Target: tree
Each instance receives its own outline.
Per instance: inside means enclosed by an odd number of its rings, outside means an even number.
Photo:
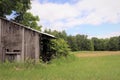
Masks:
[[[89,49],[87,50],[91,51],[94,51],[94,45],[91,39],[89,41]]]
[[[76,40],[78,48],[78,50],[85,50],[83,51],[88,50],[92,50],[92,46],[91,41],[87,39],[87,35],[78,35],[80,34],[76,35]]]
[[[120,35],[118,38],[118,48],[120,51]]]
[[[102,42],[105,42],[101,39],[99,39],[94,37],[93,36],[92,41],[94,45],[94,49],[95,51],[99,51],[104,50],[104,43]]]
[[[118,37],[111,37],[109,41],[108,47],[110,51],[114,51],[119,50],[119,42]]]
[[[60,32],[59,33],[59,38],[61,38],[65,40],[66,42],[67,40],[67,34],[64,30]]]
[[[44,32],[50,34],[52,34],[53,36],[51,29],[45,29]]]
[[[13,12],[11,11],[15,11],[17,16],[15,19],[17,23],[18,22],[21,21],[23,19],[23,15],[27,10],[31,8],[30,4],[31,6],[31,4],[30,0],[0,0],[0,16],[6,18],[6,15],[9,15]]]
[[[68,44],[72,51],[78,51],[77,43],[76,40],[75,36],[71,36],[71,35],[67,37],[67,40]]]
[[[41,26],[38,26],[37,21],[39,21],[39,17],[37,16],[33,16],[30,12],[26,12],[23,16],[23,20],[19,23],[26,25],[24,26],[27,26],[34,29],[41,31]]]
[[[102,40],[104,41],[103,42],[104,46],[103,45],[104,51],[108,51],[109,49],[108,45],[109,47],[109,39],[107,38]]]
[[[51,29],[45,29],[44,32],[47,33],[51,34],[57,37],[57,38],[61,38],[65,40],[66,42],[67,40],[67,34],[64,30],[60,32],[55,30],[52,31]]]
[[[0,17],[2,17],[6,18],[6,15],[10,15],[12,12],[13,10],[15,14],[14,15],[15,19],[12,19],[13,21],[23,24],[23,25],[28,26],[37,30],[41,30],[41,26],[38,26],[37,21],[39,21],[39,17],[38,16],[34,16],[29,12],[26,11],[31,8],[31,2],[30,1],[32,0],[1,0],[0,3]]]

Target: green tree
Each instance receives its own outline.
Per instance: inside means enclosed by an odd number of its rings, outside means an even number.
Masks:
[[[118,38],[118,48],[120,51],[120,35]]]
[[[41,30],[41,26],[38,26],[37,21],[39,21],[39,17],[38,16],[34,16],[29,12],[26,11],[31,8],[31,0],[0,0],[0,17],[2,17],[6,18],[6,15],[10,15],[12,12],[13,10],[15,13],[14,17],[15,15],[15,19],[13,21],[17,22],[30,27],[38,30]]]
[[[31,8],[31,4],[30,0],[0,0],[0,16],[5,18],[6,15],[10,15],[12,12],[13,11],[14,11],[17,13],[15,14],[19,16],[17,17],[16,18],[17,21],[21,21],[24,13],[29,9]]]
[[[78,49],[76,40],[75,36],[71,36],[71,35],[67,37],[67,40],[68,44],[72,51],[77,51]]]
[[[87,35],[82,35],[78,34],[77,36],[76,34],[76,40],[78,48],[78,50],[85,50],[83,51],[88,50],[92,50],[92,44],[90,40],[88,38],[87,40]]]
[[[109,47],[109,39],[107,38],[102,40],[104,41],[103,42],[104,46],[103,45],[104,51],[108,51],[109,49],[108,45]]]
[[[60,31],[53,30],[53,31],[50,29],[45,29],[44,32],[47,33],[51,34],[57,37],[57,38],[61,38],[65,40],[66,42],[67,40],[67,34],[64,30],[60,32]]]
[[[101,39],[99,39],[94,37],[93,36],[92,41],[94,45],[94,49],[95,51],[99,51],[104,50],[104,43],[102,42],[105,42]]]
[[[51,29],[45,29],[44,32],[50,34],[52,34],[53,36]]]
[[[119,50],[119,41],[118,37],[111,37],[109,41],[109,42],[108,46],[110,51],[114,51]]]
[[[37,16],[33,16],[30,12],[26,12],[23,16],[23,20],[19,23],[26,25],[24,26],[27,26],[34,29],[41,31],[41,27],[43,26],[38,26],[37,21],[39,21],[39,17]]]
[[[58,33],[59,34],[59,38],[61,38],[65,40],[66,42],[67,40],[67,34],[64,30]]]
[[[94,51],[94,45],[91,39],[89,41],[89,49],[90,51]]]

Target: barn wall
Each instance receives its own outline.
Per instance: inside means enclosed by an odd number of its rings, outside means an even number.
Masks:
[[[29,59],[34,59],[35,61],[35,59],[39,60],[39,49],[40,51],[39,46],[39,34],[34,31],[28,30],[30,29],[25,29],[24,32],[24,60]]]
[[[4,61],[9,58],[9,57],[11,54],[12,53],[8,54],[8,52],[10,52],[19,51],[20,53],[20,54],[16,56],[16,55],[15,53],[16,58],[14,59],[18,61],[23,61],[23,62],[27,59],[33,59],[37,62],[39,61],[40,53],[40,46],[41,38],[41,34],[35,31],[24,27],[24,26],[11,22],[7,21],[9,20],[0,19],[0,61]]]
[[[0,20],[0,61],[2,61],[2,49],[1,38],[1,18]]]
[[[35,36],[35,61],[38,62],[39,62],[39,58],[41,53],[40,52],[40,44],[41,38],[40,34],[36,33]]]
[[[3,60],[2,58],[3,62],[6,58],[6,53],[5,55],[6,51],[9,52],[13,52],[17,50],[17,51],[21,52],[22,48],[22,43],[21,45],[22,41],[22,32],[21,34],[22,30],[22,29],[23,28],[18,25],[12,23],[5,20],[1,20],[1,38],[2,52],[1,50],[2,54],[2,56]]]
[[[24,62],[24,58],[25,48],[25,34],[24,36],[25,31],[24,33],[25,29],[23,27],[22,30],[22,45],[21,58],[21,62]]]

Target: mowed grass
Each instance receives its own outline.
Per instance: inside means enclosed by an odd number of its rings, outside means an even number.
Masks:
[[[73,52],[70,54],[74,54],[78,57],[92,57],[105,56],[116,55],[120,55],[120,51],[83,51],[79,52]]]
[[[72,54],[66,58],[62,58],[54,60],[51,63],[47,64],[42,64],[42,63],[34,65],[30,64],[12,64],[8,63],[0,64],[0,80],[120,80],[120,55],[108,55],[104,56],[86,57],[76,57]],[[86,52],[89,53],[91,52]],[[104,52],[99,52],[102,53]]]

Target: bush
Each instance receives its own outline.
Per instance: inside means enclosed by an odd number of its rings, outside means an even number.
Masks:
[[[60,39],[51,40],[52,45],[51,46],[52,50],[53,50],[57,53],[54,55],[58,57],[63,56],[67,56],[68,55],[70,50],[69,47],[67,43],[64,39],[58,38]]]

